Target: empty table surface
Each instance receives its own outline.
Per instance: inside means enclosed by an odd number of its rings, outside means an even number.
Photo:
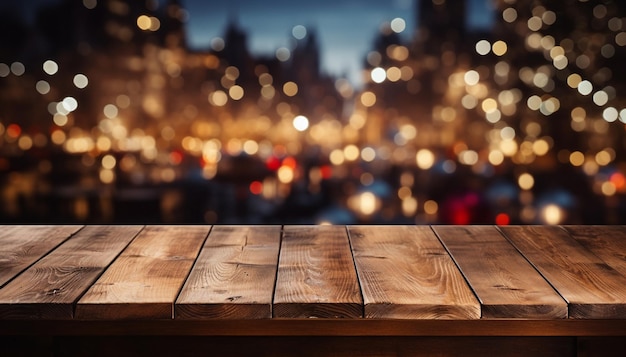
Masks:
[[[616,226],[209,226],[90,226],[2,226],[0,230],[0,321],[61,320],[87,321],[172,320],[275,320],[316,318],[327,320],[431,320],[454,321],[496,320],[626,320],[626,227]]]

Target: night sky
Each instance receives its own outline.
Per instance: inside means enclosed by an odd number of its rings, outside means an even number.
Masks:
[[[405,18],[407,30],[403,34],[405,39],[409,39],[415,26],[414,19],[413,0],[319,0],[315,1],[301,0],[237,0],[233,1],[191,0],[180,0],[188,12],[188,35],[189,45],[193,48],[207,48],[213,38],[222,36],[229,18],[234,18],[237,22],[248,34],[248,46],[253,53],[267,55],[274,53],[280,47],[288,47],[292,29],[297,25],[302,25],[316,32],[322,53],[322,67],[325,72],[335,75],[346,75],[357,83],[359,79],[359,69],[377,34],[380,25],[397,17]],[[489,0],[469,0],[468,24],[478,28],[488,26],[490,21]],[[58,2],[60,0],[8,0],[23,11],[28,20],[32,20],[32,13],[41,4]],[[160,0],[161,4],[167,0]]]
[[[412,30],[415,26],[413,4],[414,0],[318,0],[314,2],[299,0],[258,0],[218,1],[185,0],[184,4],[189,12],[189,41],[191,46],[197,48],[207,47],[213,37],[221,36],[230,16],[234,17],[239,25],[249,33],[248,46],[255,54],[270,54],[280,47],[284,46],[288,47],[292,28],[298,24],[315,30],[322,52],[322,66],[325,71],[334,75],[347,75],[355,82],[359,82],[359,69],[367,52],[371,50],[373,42],[382,23],[400,17],[406,20],[407,28],[403,38],[408,39],[413,35]],[[489,0],[470,0],[469,25],[483,27],[489,25]]]

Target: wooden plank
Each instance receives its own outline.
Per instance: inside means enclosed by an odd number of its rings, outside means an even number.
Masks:
[[[175,308],[175,318],[186,319],[246,319],[271,318],[271,311],[281,232],[281,226],[235,227],[216,226],[212,230],[177,300]]]
[[[494,226],[432,226],[456,262],[481,301],[483,318],[517,318],[554,319],[567,317],[567,304],[554,290],[549,284],[501,234]]]
[[[82,319],[126,319],[139,318],[172,319],[174,302],[210,230],[210,226],[147,226],[80,300],[76,307],[76,317]]]
[[[0,290],[0,318],[9,319],[69,319],[73,317],[73,310],[74,304],[114,259],[129,243],[140,230],[141,226],[127,227],[105,226],[87,226],[55,250],[43,258]]]
[[[358,226],[348,228],[353,254],[365,304],[364,313],[366,318],[435,319],[480,319],[480,304],[452,260],[431,229],[426,226]]]
[[[7,282],[43,256],[63,242],[79,230],[81,226],[5,226],[0,226],[0,287],[4,286]]]
[[[614,269],[626,277],[626,226],[564,226],[568,233],[582,245],[601,259]]]
[[[500,228],[513,243],[542,274],[569,304],[569,318],[577,318],[622,319],[626,318],[626,277],[622,275],[585,248],[562,229],[556,226],[509,226]]]
[[[362,300],[345,226],[286,226],[283,233],[273,308],[274,317],[306,318],[310,317],[329,318],[356,318],[362,316]]]

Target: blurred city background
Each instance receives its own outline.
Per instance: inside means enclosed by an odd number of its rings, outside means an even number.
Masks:
[[[626,2],[603,0],[489,0],[299,1],[89,0],[33,0],[0,4],[0,223],[83,223],[352,224],[626,224]]]

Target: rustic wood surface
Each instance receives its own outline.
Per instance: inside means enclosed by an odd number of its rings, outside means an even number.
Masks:
[[[302,317],[333,318],[357,318],[362,316],[362,299],[347,234],[345,227],[335,226],[285,226],[284,230],[279,261],[273,313],[274,317],[297,318]]]
[[[74,305],[79,298],[92,284],[117,255],[124,249],[140,230],[140,227],[90,226],[82,230],[51,253],[40,260],[34,266],[23,273],[0,290],[0,318],[27,319],[47,318],[52,319],[69,319],[73,317]]]
[[[405,226],[354,226],[348,228],[355,262],[363,293],[365,317],[372,318],[437,319],[480,319],[480,304],[442,245],[429,227]]]
[[[81,228],[80,226],[4,226],[0,231],[0,287],[4,286],[8,281],[60,244]]]
[[[614,269],[618,271],[626,277],[626,226],[564,226],[568,233],[582,245],[601,259]]]
[[[433,228],[447,248],[481,301],[483,318],[520,318],[555,319],[567,317],[567,304],[542,277],[517,251],[499,232],[494,226],[435,226]]]
[[[237,319],[272,318],[271,309],[276,273],[281,230],[281,226],[243,227],[230,227],[216,226],[212,230],[185,285],[182,290],[175,307],[176,318],[187,319],[208,319],[212,318]]]
[[[84,335],[100,330],[148,334],[327,334],[388,335],[418,334],[523,334],[526,328],[541,335],[626,335],[626,226],[349,226],[0,226],[0,271],[5,283],[0,288],[0,334],[46,327]],[[143,324],[147,318],[155,324]]]
[[[135,318],[172,319],[174,302],[208,234],[210,226],[147,226],[80,300],[76,307],[76,317],[84,319],[128,319]]]
[[[554,226],[529,226],[515,227],[511,226],[501,228],[505,234],[521,252],[543,275],[569,304],[569,318],[622,319],[626,318],[626,276],[622,275],[594,254],[585,248],[560,227]]]
[[[463,226],[117,226],[0,226],[0,356],[194,356],[200,353],[236,356],[354,356],[388,356],[409,355],[432,356],[621,356],[626,330],[626,226]]]

